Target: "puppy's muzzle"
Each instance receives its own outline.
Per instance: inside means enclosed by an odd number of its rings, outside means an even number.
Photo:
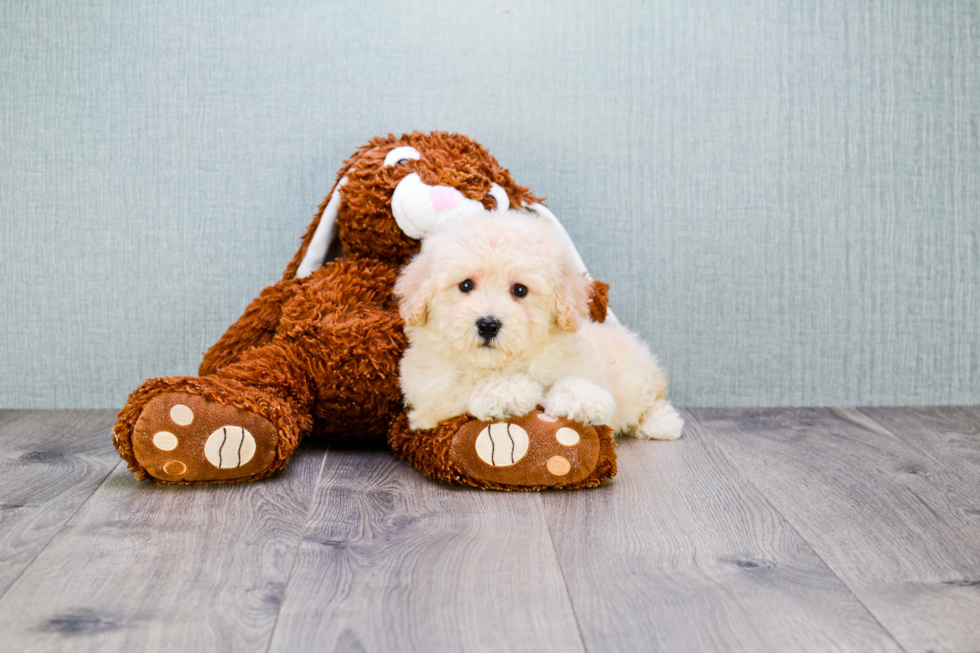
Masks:
[[[502,325],[500,321],[494,317],[490,316],[480,317],[476,322],[476,328],[479,335],[487,346],[498,334]]]

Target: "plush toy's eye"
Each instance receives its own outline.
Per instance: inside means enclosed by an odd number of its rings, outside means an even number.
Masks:
[[[496,183],[493,182],[489,195],[495,198],[497,204],[496,209],[499,211],[504,211],[510,208],[510,201],[508,196],[506,190]]]
[[[460,291],[464,293],[468,293],[475,289],[475,283],[470,279],[466,279],[458,284]]]
[[[518,283],[513,285],[511,291],[513,295],[518,298],[523,298],[528,294],[528,290],[526,286]]]
[[[400,146],[393,149],[386,154],[384,161],[385,166],[392,166],[406,163],[410,160],[419,160],[421,157],[420,153],[414,148],[410,146]]]

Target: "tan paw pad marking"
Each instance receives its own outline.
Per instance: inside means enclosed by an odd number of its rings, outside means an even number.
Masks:
[[[552,456],[547,462],[547,468],[550,473],[556,476],[563,476],[570,472],[571,466],[568,460],[562,456]]]
[[[187,467],[182,461],[172,460],[166,463],[163,467],[164,472],[170,475],[179,476],[183,474],[187,471]]]
[[[477,455],[486,464],[496,467],[503,467],[513,465],[519,461],[526,455],[529,445],[529,438],[526,431],[522,427],[508,423],[494,423],[485,427],[476,438],[475,445]]]
[[[178,438],[173,433],[166,431],[159,431],[153,435],[152,440],[154,447],[163,451],[173,451],[178,445]]]
[[[537,414],[537,418],[542,421],[551,423],[552,422],[556,422],[558,418],[554,416],[549,415],[546,413],[542,412]]]
[[[226,469],[240,467],[250,461],[254,455],[256,450],[255,439],[249,431],[240,426],[226,425],[215,430],[208,438],[204,446],[204,454],[209,463],[220,469]]]
[[[175,404],[170,411],[170,417],[175,423],[182,426],[186,426],[192,423],[194,416],[193,411],[187,406],[183,404]]]
[[[573,429],[566,427],[561,427],[555,434],[557,441],[564,446],[574,446],[579,442],[580,438],[579,434]]]

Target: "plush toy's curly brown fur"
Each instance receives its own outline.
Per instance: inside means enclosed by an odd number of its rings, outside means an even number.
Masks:
[[[396,452],[433,478],[485,487],[495,485],[460,477],[440,452],[427,446],[450,439],[456,420],[440,429],[437,437],[415,440],[397,421],[403,412],[398,384],[398,364],[407,344],[392,291],[398,270],[419,250],[420,242],[402,233],[391,214],[391,196],[399,180],[415,171],[425,184],[451,186],[490,209],[497,205],[490,193],[493,182],[507,190],[512,206],[525,206],[540,200],[525,187],[518,186],[483,146],[461,135],[438,132],[374,138],[345,162],[336,179],[346,178],[336,219],[346,259],[331,261],[305,278],[295,276],[331,196],[326,197],[280,281],[261,292],[240,318],[205,355],[197,377],[170,377],[147,380],[130,395],[113,431],[116,449],[141,480],[149,478],[162,483],[215,482],[261,478],[284,466],[301,439],[307,434],[378,440],[390,436]],[[197,395],[217,405],[230,406],[265,418],[279,438],[275,443],[259,442],[257,446],[274,446],[277,454],[271,467],[234,479],[166,475],[148,470],[150,453],[141,457],[132,437],[149,403],[171,395]],[[616,472],[611,440],[605,438],[601,463],[585,485],[596,484]],[[422,157],[397,166],[383,166],[386,152],[405,144],[417,149]],[[593,318],[605,317],[605,285],[596,282]],[[178,441],[193,441],[201,449],[206,433],[195,433],[193,423],[178,434]]]
[[[593,283],[592,293],[589,304],[590,319],[595,322],[601,323],[605,322],[608,306],[608,293],[610,286],[603,282],[596,280]]]

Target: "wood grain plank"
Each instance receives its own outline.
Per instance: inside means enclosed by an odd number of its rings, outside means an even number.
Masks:
[[[0,596],[2,596],[120,461],[112,446],[111,431],[115,414],[107,410],[70,411],[0,411]]]
[[[963,487],[965,475],[951,472],[929,455],[852,409],[800,409],[766,410],[729,409],[699,411],[696,418],[717,438],[728,455],[779,510],[907,651],[976,651],[980,647],[980,520],[965,513],[964,497],[972,494],[975,506],[978,486]]]
[[[674,442],[619,441],[619,474],[610,486],[589,492],[547,494],[543,499],[561,565],[588,650],[601,651],[897,651],[901,649],[795,531],[727,459],[710,436],[692,419],[682,439]]]
[[[169,651],[266,651],[325,451],[305,446],[284,471],[265,481],[234,485],[162,486],[137,482],[121,463],[67,525],[0,600],[0,628],[6,650],[104,651],[109,650]]]
[[[955,407],[873,408],[857,408],[856,419],[861,414],[865,415],[904,443],[930,457],[951,474],[960,477],[965,514],[974,520],[980,518],[980,493],[976,492],[980,480],[980,407]]]
[[[271,650],[289,652],[307,650],[330,651],[582,651],[582,645],[544,520],[539,494],[488,492],[436,484],[385,452],[331,451],[318,487],[314,507],[286,593]]]

